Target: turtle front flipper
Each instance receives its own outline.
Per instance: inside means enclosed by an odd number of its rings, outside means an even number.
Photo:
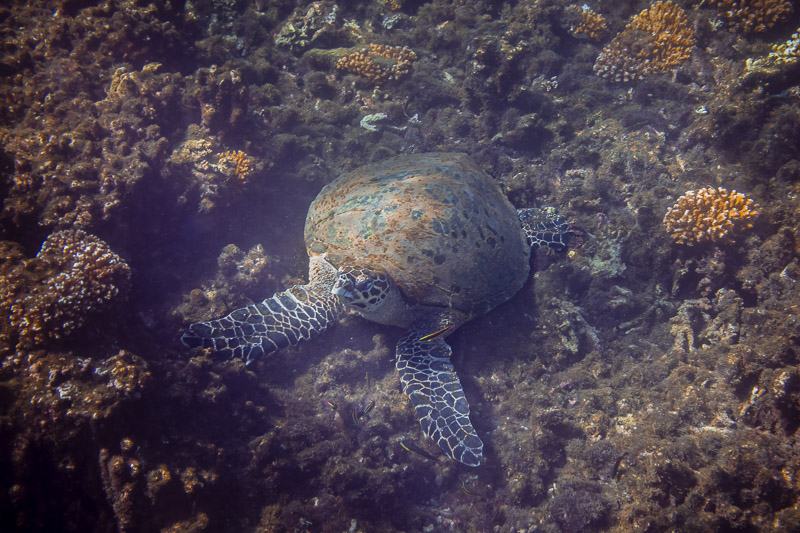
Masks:
[[[415,327],[398,342],[396,364],[404,391],[410,398],[420,422],[423,433],[432,438],[446,455],[468,466],[480,466],[483,444],[469,420],[470,410],[460,382],[450,361],[452,350],[441,335],[431,337],[430,333],[438,328]]]
[[[529,245],[533,249],[541,247],[549,247],[559,252],[565,249],[575,234],[566,219],[550,209],[531,208],[518,209],[518,214]]]
[[[308,284],[294,286],[260,302],[234,311],[221,319],[191,324],[180,340],[187,347],[211,348],[217,356],[226,358],[233,357],[243,358],[247,364],[262,356],[311,338],[322,332],[338,318],[343,308],[337,297],[330,292],[336,271],[322,259],[312,257]]]

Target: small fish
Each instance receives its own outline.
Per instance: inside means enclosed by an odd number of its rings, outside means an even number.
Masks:
[[[375,403],[374,399],[370,399],[368,403],[360,413],[359,417],[362,417],[366,415],[374,408],[375,404]]]
[[[455,328],[452,324],[441,329],[429,334],[424,336],[419,339],[420,342],[428,342],[433,340],[444,334],[450,332]]]
[[[336,402],[331,400],[330,400],[326,402],[332,410],[335,411],[338,409],[338,406]]]
[[[419,392],[414,392],[414,397],[419,399],[425,403],[429,405],[433,405],[433,403],[428,396],[425,395]]]
[[[408,444],[403,441],[400,442],[401,447],[407,451],[421,456],[427,459],[437,462],[439,461],[439,458],[433,455],[421,448],[417,446],[412,443],[408,443]]]
[[[360,416],[359,411],[356,407],[353,407],[351,411],[351,417],[353,422],[356,427],[360,426],[359,420]]]

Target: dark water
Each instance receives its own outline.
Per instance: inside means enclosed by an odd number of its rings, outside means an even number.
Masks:
[[[0,527],[5,531],[798,531],[800,384],[798,373],[800,249],[800,61],[797,50],[800,11],[781,0],[743,7],[733,2],[589,2],[588,7],[559,0],[506,2],[402,1],[341,2],[223,1],[160,4],[56,0],[0,7],[2,254],[0,258],[0,359]],[[530,276],[515,297],[446,337],[484,450],[482,466],[470,468],[448,458],[425,436],[395,371],[395,347],[404,330],[348,315],[319,337],[246,365],[179,344],[188,324],[214,319],[306,280],[308,261],[302,235],[307,209],[322,187],[346,171],[396,155],[434,151],[463,151],[494,179],[514,207],[554,207],[577,233],[568,251],[533,254]],[[685,194],[708,186],[703,204]]]

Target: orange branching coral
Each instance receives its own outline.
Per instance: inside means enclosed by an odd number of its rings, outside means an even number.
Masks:
[[[678,199],[674,206],[667,211],[664,220],[665,229],[677,243],[690,245],[706,241],[731,241],[730,232],[736,227],[752,228],[751,220],[759,214],[758,206],[751,200],[734,190],[730,192],[723,188],[706,187],[697,191],[688,191]]]
[[[223,173],[231,175],[241,182],[246,182],[247,178],[251,175],[254,170],[253,163],[250,157],[244,152],[238,150],[236,151],[227,151],[220,154],[218,160],[218,165]]]
[[[604,16],[593,11],[589,6],[585,5],[581,6],[574,5],[567,8],[566,13],[567,17],[571,19],[569,29],[573,36],[580,38],[587,38],[595,41],[600,40],[607,30],[608,25]]]
[[[88,316],[106,308],[112,301],[125,298],[129,289],[131,270],[124,260],[111,250],[106,242],[81,230],[64,230],[50,235],[44,242],[40,251],[34,259],[22,261],[6,274],[0,277],[0,308],[8,316],[11,328],[17,332],[21,346],[41,344],[47,341],[60,339],[84,324]]]
[[[403,1],[401,0],[385,0],[385,4],[390,10],[395,11],[402,9],[403,5]]]
[[[593,68],[595,73],[601,77],[625,82],[657,73],[665,72],[689,58],[695,45],[694,33],[688,22],[686,14],[681,8],[668,1],[660,1],[635,16],[622,32],[617,35],[600,53]]]
[[[768,55],[769,59],[780,64],[792,64],[800,60],[800,27],[785,43],[773,45],[772,52]]]
[[[710,0],[710,3],[718,7],[722,17],[729,21],[732,27],[739,29],[747,33],[762,32],[773,26],[792,12],[792,3],[787,0]]]
[[[397,79],[409,73],[413,62],[418,58],[413,51],[407,47],[370,44],[368,47],[340,58],[335,65],[340,69],[363,76],[374,84],[379,85],[389,80]]]

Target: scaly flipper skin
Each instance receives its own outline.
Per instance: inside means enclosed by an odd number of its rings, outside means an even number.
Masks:
[[[211,348],[217,356],[223,358],[236,357],[244,359],[247,364],[262,356],[313,337],[322,332],[338,318],[344,309],[331,290],[337,271],[321,258],[312,258],[310,267],[309,284],[294,286],[259,303],[235,310],[221,319],[192,324],[181,338],[181,342],[188,347]]]
[[[424,434],[432,438],[446,455],[468,466],[479,466],[481,462],[483,445],[469,419],[470,410],[461,385],[450,361],[452,350],[441,336],[429,341],[419,340],[439,328],[419,325],[413,328],[398,342],[396,364],[404,391],[410,398],[420,422]]]
[[[575,235],[573,231],[565,218],[548,210],[537,208],[523,208],[518,210],[518,215],[529,244],[533,250],[542,247],[549,247],[558,252],[562,251],[568,246],[570,241]]]

